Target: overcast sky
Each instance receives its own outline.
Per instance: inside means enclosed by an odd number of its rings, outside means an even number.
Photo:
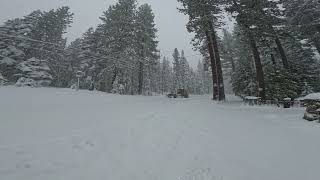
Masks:
[[[108,6],[116,2],[118,0],[0,0],[0,22],[2,23],[7,20],[12,18],[21,17],[28,14],[32,11],[37,9],[46,10],[59,7],[59,6],[68,5],[73,13],[75,14],[73,23],[71,28],[68,29],[67,38],[71,41],[79,37],[90,27],[94,27],[101,22],[99,18]],[[178,3],[176,0],[138,0],[139,4],[148,3],[152,6],[156,17],[156,22],[158,30],[158,39],[160,42],[159,46],[162,55],[172,58],[173,48],[184,49],[189,62],[195,68],[200,57],[198,52],[194,52],[190,43],[193,35],[188,33],[185,27],[188,17],[182,14],[177,11]]]

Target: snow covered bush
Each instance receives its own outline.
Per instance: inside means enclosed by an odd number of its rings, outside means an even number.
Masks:
[[[117,76],[113,84],[113,90],[112,88],[111,93],[116,94],[124,94],[125,88],[125,86],[124,85],[120,83],[119,77]]]
[[[32,87],[37,87],[37,84],[35,80],[28,78],[22,77],[18,79],[15,85],[19,87],[23,87],[27,86]]]
[[[307,121],[312,121],[319,120],[320,123],[320,93],[311,93],[303,98],[304,103],[307,108],[306,107],[306,111],[304,115],[304,119],[309,120]]]
[[[50,69],[46,61],[37,59],[38,58],[31,58],[27,60],[18,64],[17,69],[21,72],[16,76],[20,77],[15,85],[20,86],[30,86],[34,87],[45,86],[49,86],[51,83],[53,78],[51,74],[50,73]]]
[[[14,82],[16,81],[16,77],[13,75],[17,73],[16,68],[17,61],[9,57],[5,57],[1,59],[1,51],[0,53],[0,69],[2,76],[6,77],[7,81],[10,82]]]

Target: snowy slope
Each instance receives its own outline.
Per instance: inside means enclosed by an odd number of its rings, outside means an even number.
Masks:
[[[217,104],[210,101],[208,97],[193,97],[189,99],[170,99],[163,97],[115,96],[97,92],[75,91],[64,89],[42,89],[2,87],[0,91],[0,180],[7,180],[187,180],[313,180],[320,179],[319,169],[320,165],[320,125],[302,120],[303,109],[279,109],[272,107],[249,107],[236,103]]]

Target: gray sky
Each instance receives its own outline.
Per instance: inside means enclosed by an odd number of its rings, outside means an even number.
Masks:
[[[2,23],[7,20],[12,18],[21,17],[28,14],[32,11],[37,9],[46,10],[59,7],[59,6],[68,5],[73,13],[75,14],[73,23],[71,28],[69,28],[67,36],[69,41],[81,36],[89,27],[94,27],[101,22],[99,18],[108,6],[116,2],[118,0],[0,0],[0,22]],[[138,0],[139,4],[148,3],[152,6],[156,17],[156,22],[158,30],[158,39],[160,42],[159,47],[161,50],[162,55],[169,57],[171,59],[173,50],[174,48],[183,49],[192,67],[196,67],[197,62],[202,57],[198,56],[194,56],[199,52],[194,52],[190,43],[193,35],[188,33],[185,27],[188,17],[182,14],[177,11],[178,3],[176,0]]]

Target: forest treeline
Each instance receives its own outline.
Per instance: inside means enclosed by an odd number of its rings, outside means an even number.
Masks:
[[[214,99],[225,100],[223,76],[224,67],[228,67],[231,71],[233,91],[237,95],[242,97],[250,95],[260,97],[264,100],[281,99],[288,97],[293,98],[316,91],[320,91],[320,68],[319,64],[320,42],[320,2],[317,0],[178,0],[182,5],[181,12],[189,16],[189,21],[186,28],[191,32],[195,33],[194,41],[194,47],[200,50],[210,66],[212,70],[214,93],[213,95]],[[222,17],[227,14],[236,20],[235,27],[233,32],[223,31],[223,37],[219,38],[217,31],[223,28]]]
[[[35,11],[26,16],[6,21],[0,28],[0,84],[15,84],[19,86],[38,86],[71,87],[76,85],[80,76],[80,89],[94,89],[106,92],[126,94],[141,94],[148,95],[171,92],[179,88],[183,88],[194,94],[205,94],[213,92],[213,100],[225,100],[225,82],[230,79],[234,93],[239,96],[258,96],[264,99],[282,99],[286,97],[294,98],[320,90],[320,3],[316,0],[178,0],[182,6],[177,10],[189,16],[189,21],[186,27],[188,31],[195,34],[192,44],[202,54],[203,58],[196,69],[191,68],[183,51],[174,49],[172,57],[161,57],[158,45],[157,35],[158,31],[154,20],[155,16],[150,5],[146,4],[139,5],[136,0],[120,0],[102,13],[100,24],[87,30],[81,37],[68,44],[64,34],[73,22],[73,14],[67,6],[47,11]],[[226,15],[235,20],[235,26],[232,31],[223,30],[224,24],[222,20]]]
[[[19,86],[36,86],[71,87],[77,85],[77,76],[80,76],[80,89],[95,89],[100,91],[125,94],[142,94],[146,95],[171,92],[178,88],[185,88],[195,94],[206,94],[210,92],[212,87],[209,74],[205,72],[201,60],[197,69],[193,70],[189,65],[183,51],[179,53],[178,49],[172,50],[173,56],[170,61],[165,56],[161,61],[159,53],[157,35],[152,8],[149,4],[138,5],[136,0],[120,0],[115,4],[110,6],[100,17],[101,23],[96,27],[88,29],[82,36],[68,45],[65,36],[67,29],[73,23],[73,15],[68,7],[63,7],[46,12],[37,10],[24,17],[6,21],[0,28],[0,75],[2,84],[15,84]]]

